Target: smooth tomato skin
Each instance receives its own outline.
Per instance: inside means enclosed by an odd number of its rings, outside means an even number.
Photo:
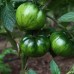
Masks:
[[[27,2],[22,4],[17,8],[16,13],[16,20],[18,24],[18,27],[23,30],[25,29],[26,30],[34,30],[39,29],[43,27],[45,23],[46,17],[45,13],[41,10],[34,4],[30,2]]]
[[[48,49],[50,46],[50,41],[48,40],[51,40],[47,37],[42,35],[35,36],[37,37],[30,35],[26,35],[21,39],[20,43],[19,48],[20,46],[20,52],[22,53],[26,56],[35,57],[39,57],[43,56],[47,51],[48,53]]]
[[[74,54],[73,55],[74,50],[72,42],[70,41],[66,35],[67,34],[65,34],[61,32],[55,32],[51,34],[50,39],[52,50],[53,50],[55,54],[65,57],[69,56],[73,56]]]

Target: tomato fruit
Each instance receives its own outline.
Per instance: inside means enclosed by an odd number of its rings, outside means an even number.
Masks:
[[[46,17],[45,13],[41,10],[34,4],[31,2],[27,2],[22,4],[17,8],[16,13],[16,20],[18,24],[18,27],[23,30],[33,30],[40,29],[44,26],[46,18]]]
[[[70,40],[65,33],[59,32],[56,32],[52,33],[50,37],[51,47],[54,53],[58,55],[66,57],[64,56],[73,56],[74,54],[74,49],[73,44]]]
[[[48,36],[38,35],[37,36],[31,35],[27,34],[29,35],[26,34],[21,40],[19,45],[20,49],[20,53],[26,55],[24,56],[37,57],[43,56],[47,51],[48,53],[48,49],[50,46],[50,41],[48,40],[50,40]]]

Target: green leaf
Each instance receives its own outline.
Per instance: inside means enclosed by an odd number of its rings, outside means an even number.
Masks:
[[[59,69],[57,64],[56,64],[54,60],[51,60],[50,65],[50,69],[52,74],[61,74],[60,71],[60,69]]]
[[[8,3],[6,3],[5,7],[3,9],[1,14],[2,16],[2,23],[6,29],[12,32],[15,26],[15,16],[14,9],[11,3],[6,4]]]
[[[40,5],[44,5],[48,0],[38,0],[38,2]]]
[[[7,48],[5,49],[4,49],[0,55],[0,63],[3,62],[4,58],[7,54],[11,54],[18,55],[17,51],[11,48]]]
[[[67,1],[63,0],[59,0],[61,1],[57,0],[51,0],[51,3],[49,4],[49,8],[53,10],[60,9],[58,8],[62,6],[62,4],[63,4]],[[54,5],[54,6],[53,7],[53,5]]]
[[[22,70],[21,69],[20,74],[27,74],[26,70]]]
[[[28,0],[11,0],[16,2],[17,1],[17,2],[22,1],[26,1]]]
[[[3,62],[4,56],[3,54],[0,54],[0,62]]]
[[[22,70],[21,69],[20,74],[37,74],[37,72],[32,69],[28,69],[30,70]]]
[[[1,6],[3,3],[3,2],[4,1],[0,0],[0,8]]]
[[[29,69],[28,72],[28,74],[37,74],[37,72],[32,69]]]
[[[53,10],[55,17],[56,18],[58,18],[64,14],[71,11],[74,11],[74,3],[73,5],[74,1],[74,0],[69,0],[71,1],[67,0],[59,0],[61,1],[57,0],[51,0],[51,4],[50,2],[48,9],[51,10]],[[54,5],[54,6],[53,7],[53,5]]]
[[[0,26],[0,34],[6,33],[6,32],[5,28],[1,25]],[[0,23],[1,23],[1,22],[0,21]],[[6,35],[5,34],[5,36],[6,36]]]
[[[17,55],[17,51],[11,48],[8,48],[4,49],[5,50],[1,53],[5,56],[8,54],[12,54]]]
[[[74,22],[74,12],[69,12],[65,14],[58,19],[59,22]]]
[[[74,74],[74,64],[71,69],[69,69],[71,70],[66,73],[67,74]]]
[[[2,63],[0,63],[0,73],[5,74],[12,74],[10,73],[11,71],[11,70],[9,66],[9,65]]]

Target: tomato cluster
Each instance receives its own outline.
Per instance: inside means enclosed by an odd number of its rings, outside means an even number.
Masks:
[[[39,6],[37,6],[31,2],[27,2],[22,4],[17,8],[16,13],[16,20],[18,24],[18,26],[21,30],[25,31],[24,30],[28,31],[28,30],[33,32],[33,30],[36,31],[34,30],[38,30],[39,33],[35,32],[38,34],[33,35],[35,34],[29,33],[28,35],[28,33],[24,35],[24,36],[21,40],[19,44],[20,49],[20,53],[24,55],[24,56],[37,57],[43,56],[44,54],[48,52],[48,49],[50,49],[50,45],[51,45],[52,51],[56,54],[62,56],[73,56],[74,54],[74,49],[72,41],[70,41],[70,40],[66,35],[65,33],[61,32],[55,32],[50,35],[49,32],[46,32],[50,30],[45,31],[47,30],[42,30],[40,29],[44,26],[46,19],[46,14],[42,11],[44,10],[41,10],[37,7]]]
[[[44,10],[41,10],[37,7],[39,6],[37,6],[31,2],[27,2],[22,4],[17,8],[16,13],[16,20],[18,24],[19,29],[20,29],[24,31],[24,30],[28,31],[29,29],[29,31],[36,30],[40,30],[44,25],[46,20],[46,16],[44,12],[42,11]],[[48,50],[50,46],[50,40],[48,35],[44,35],[44,32],[36,34],[35,35],[31,33],[28,34],[28,33],[22,38],[19,45],[20,49],[20,53],[23,54],[24,54],[24,56],[36,57],[43,56],[47,51],[48,53]]]

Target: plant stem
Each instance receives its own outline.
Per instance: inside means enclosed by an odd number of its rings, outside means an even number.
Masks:
[[[28,58],[29,57],[27,57],[23,55],[21,57],[21,66],[22,72],[25,68],[26,70],[26,66]]]
[[[37,4],[37,0],[33,0],[34,3]]]
[[[42,8],[42,10],[48,8],[46,7],[50,4],[51,0],[48,0]]]
[[[69,31],[63,26],[59,23],[58,23],[56,19],[53,18],[48,15],[46,16],[51,19],[57,26],[58,24],[58,28],[59,27],[66,31],[71,37],[73,40],[74,36],[69,32],[71,31]]]
[[[57,20],[48,15],[46,16],[51,19],[56,25],[60,25],[58,26],[64,29],[65,29],[65,28],[57,22]]]
[[[17,43],[16,42],[13,38],[10,32],[6,29],[7,34],[7,38],[11,43],[13,48],[16,50],[19,49],[17,47]]]
[[[53,21],[54,21],[55,24],[57,24],[57,21],[53,18],[51,16],[47,15],[47,17],[51,19]]]

